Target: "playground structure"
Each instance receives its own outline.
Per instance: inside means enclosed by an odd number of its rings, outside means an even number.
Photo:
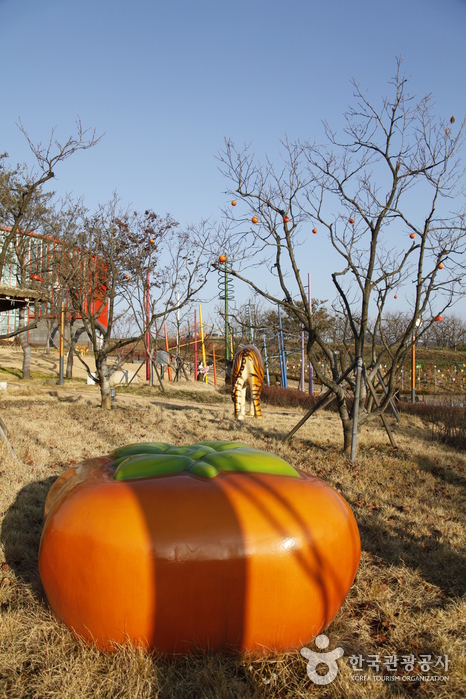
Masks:
[[[219,290],[219,299],[224,301],[224,331],[225,353],[225,363],[232,359],[232,348],[230,340],[229,309],[229,302],[234,300],[234,291],[230,273],[231,268],[231,264],[228,260],[226,255],[221,255],[219,258],[219,262],[224,265],[223,271],[219,271],[219,278],[218,282]]]
[[[91,459],[69,468],[53,485],[47,496],[39,555],[39,572],[52,611],[78,636],[104,650],[113,650],[116,645],[129,642],[168,653],[228,650],[235,653],[282,651],[300,647],[328,626],[340,608],[357,573],[361,550],[359,534],[354,516],[345,499],[322,480],[298,470],[279,457],[238,442],[219,441],[176,447],[160,442],[126,445],[107,455]]]
[[[215,386],[229,378],[225,365],[225,336],[222,329],[202,322],[202,308],[194,309],[192,323],[170,335],[165,323],[161,336],[151,338],[151,348],[153,364],[152,384],[155,380],[159,386],[163,380],[202,380]],[[240,331],[233,329],[229,323],[228,345],[230,358],[240,349],[250,343],[251,336],[260,341],[260,348],[265,368],[264,381],[268,385],[276,384],[311,394],[320,394],[326,390],[315,377],[305,354],[306,333],[294,334],[287,331],[281,318],[277,327],[258,328],[251,324]],[[417,347],[414,376],[417,400],[425,400],[436,395],[463,396],[466,392],[466,351],[448,352],[442,349]],[[397,369],[397,395],[409,397],[412,383],[412,361],[409,357],[404,364]],[[332,364],[325,355],[320,358],[320,367],[324,375],[333,376],[336,362],[343,371],[351,364],[348,358],[341,367],[341,347],[336,343]],[[147,355],[144,342],[127,349],[128,362],[139,363],[138,371],[146,362]],[[384,376],[388,367],[382,365],[379,370]],[[367,357],[366,366],[370,363]]]
[[[108,303],[95,283],[95,278],[104,278],[106,274],[105,265],[98,256],[78,249],[69,249],[57,240],[45,235],[29,232],[18,234],[18,239],[24,237],[24,258],[25,276],[19,285],[18,278],[19,263],[13,244],[10,253],[10,261],[5,263],[0,281],[0,334],[7,334],[18,329],[19,321],[19,308],[27,307],[27,323],[38,320],[38,326],[27,331],[27,342],[32,346],[45,345],[49,331],[46,324],[47,320],[55,321],[55,326],[58,330],[63,304],[65,309],[65,325],[68,336],[70,332],[70,319],[74,314],[74,320],[80,323],[80,314],[73,312],[69,290],[59,283],[58,269],[66,264],[78,266],[86,270],[89,284],[86,300],[86,304],[95,316],[98,324],[105,330],[108,325]],[[0,226],[0,241],[10,229]]]

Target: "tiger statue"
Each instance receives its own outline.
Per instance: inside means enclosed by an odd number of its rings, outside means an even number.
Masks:
[[[245,413],[246,393],[246,384],[249,383],[251,395],[251,404],[249,415],[261,418],[260,395],[264,378],[264,364],[259,350],[253,345],[247,345],[236,353],[233,361],[231,381],[232,387],[232,399],[234,403],[234,411],[235,417],[239,420],[244,420]]]

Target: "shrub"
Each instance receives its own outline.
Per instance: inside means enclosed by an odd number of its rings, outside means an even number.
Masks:
[[[400,412],[417,415],[432,427],[432,436],[442,442],[459,449],[466,449],[466,408],[465,404],[452,405],[449,401],[441,401],[443,402],[429,403],[399,403],[397,407]]]

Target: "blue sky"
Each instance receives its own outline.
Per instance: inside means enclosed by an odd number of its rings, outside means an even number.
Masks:
[[[57,170],[54,187],[58,194],[83,195],[89,208],[108,200],[115,189],[137,209],[152,208],[162,214],[169,212],[183,224],[209,217],[216,220],[226,202],[226,183],[218,171],[215,157],[226,135],[239,144],[252,141],[257,154],[277,153],[278,140],[286,134],[292,139],[323,138],[322,118],[338,127],[352,95],[351,77],[361,82],[376,101],[387,92],[387,82],[395,71],[395,56],[404,56],[404,68],[411,79],[410,90],[420,97],[429,91],[435,95],[439,114],[461,120],[466,112],[465,70],[466,66],[466,4],[465,0],[394,0],[389,3],[366,0],[316,2],[309,0],[239,0],[235,3],[218,0],[174,0],[162,3],[155,0],[82,0],[76,4],[60,0],[0,0],[0,27],[3,59],[0,151],[8,151],[12,163],[30,160],[27,146],[15,123],[20,117],[33,141],[46,140],[55,125],[59,139],[72,133],[76,116],[105,137],[95,149],[75,156]],[[326,255],[328,243],[323,238],[316,243],[309,265],[316,297],[333,298],[329,269],[316,261]]]

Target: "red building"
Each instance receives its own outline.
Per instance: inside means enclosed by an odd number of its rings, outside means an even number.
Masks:
[[[68,333],[71,316],[78,320],[82,317],[74,309],[69,288],[64,280],[67,269],[82,272],[79,276],[83,288],[79,291],[83,305],[95,316],[97,325],[104,331],[108,328],[108,300],[105,296],[105,266],[99,258],[85,251],[63,245],[60,241],[41,234],[19,232],[15,241],[9,245],[4,266],[0,276],[0,336],[9,334],[18,328],[20,308],[27,307],[27,322],[31,323],[37,316],[40,320],[37,327],[28,331],[28,340],[33,346],[45,345],[48,338],[56,332],[61,303],[65,302]],[[0,227],[0,250],[6,234],[11,229]]]

